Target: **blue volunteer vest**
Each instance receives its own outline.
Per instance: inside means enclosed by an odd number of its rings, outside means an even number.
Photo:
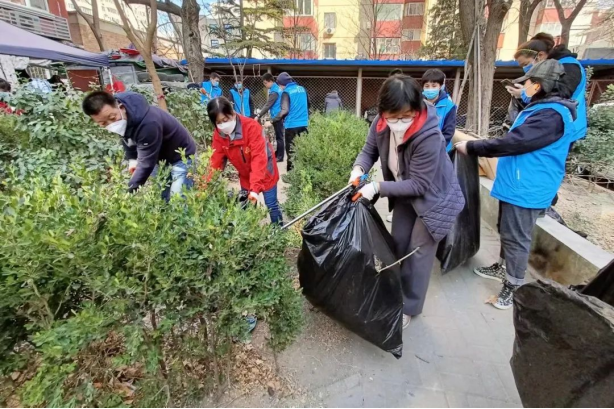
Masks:
[[[278,85],[279,84],[274,83],[272,87],[268,90],[268,96],[272,93],[277,93],[278,96],[274,104],[271,106],[270,111],[271,117],[276,117],[279,113],[281,109],[281,98],[282,92]]]
[[[204,81],[201,86],[210,96],[211,97],[208,97],[201,93],[200,98],[201,96],[201,103],[206,104],[210,100],[221,96],[222,95],[222,91],[220,87],[218,86],[213,87],[210,81]]]
[[[230,90],[233,100],[235,113],[236,112],[247,117],[251,117],[251,112],[249,104],[249,98],[250,94],[248,89],[243,89],[242,99],[242,103],[243,109],[241,109],[241,94],[234,88]]]
[[[307,127],[308,125],[309,117],[307,95],[306,90],[294,82],[287,84],[284,93],[288,94],[290,102],[290,107],[289,112],[284,121],[284,127],[287,129],[303,127]]]
[[[512,156],[500,157],[498,161],[496,177],[491,195],[500,200],[521,207],[531,209],[545,209],[549,207],[561,184],[565,175],[565,165],[570,146],[574,139],[576,132],[575,125],[570,110],[561,103],[552,102],[530,105],[519,114],[511,128],[510,131],[522,125],[530,115],[540,110],[547,109],[553,109],[562,116],[564,124],[564,135],[557,141],[541,149],[524,154]]]
[[[569,56],[558,61],[562,64],[576,64],[580,69],[582,78],[579,84],[573,93],[571,99],[578,102],[577,111],[577,117],[575,122],[576,132],[573,141],[574,142],[585,137],[587,129],[587,116],[586,93],[587,79],[585,70],[577,59]]]
[[[435,106],[437,115],[439,119],[439,129],[443,130],[444,123],[447,116],[451,110],[455,107],[454,103],[448,95],[445,97],[438,101]],[[452,140],[448,144],[446,148],[448,153],[451,151],[453,147]]]

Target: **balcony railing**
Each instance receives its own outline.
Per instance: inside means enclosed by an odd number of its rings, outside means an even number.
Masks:
[[[0,19],[10,24],[42,36],[58,40],[62,40],[71,41],[69,26],[66,19],[43,11],[0,0]]]

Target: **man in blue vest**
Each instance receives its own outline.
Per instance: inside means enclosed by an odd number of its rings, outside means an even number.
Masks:
[[[281,110],[281,96],[282,92],[279,86],[275,83],[275,79],[271,73],[267,73],[262,76],[263,83],[268,92],[268,98],[266,103],[255,118],[258,122],[266,113],[270,111],[271,119],[277,116]],[[277,162],[282,162],[284,158],[284,127],[282,121],[278,121],[272,124],[274,128],[276,139],[276,158]]]
[[[253,117],[254,113],[253,104],[250,93],[249,89],[243,87],[242,82],[236,77],[234,87],[230,91],[231,96],[231,100],[233,103],[235,112],[247,117]]]
[[[489,157],[499,157],[496,176],[491,195],[500,201],[499,227],[503,259],[489,267],[478,268],[473,271],[481,277],[504,282],[494,306],[499,309],[509,309],[513,304],[513,294],[517,287],[523,284],[528,263],[533,231],[537,218],[542,217],[552,201],[565,176],[565,164],[569,149],[576,137],[576,110],[577,102],[561,98],[558,87],[565,72],[563,67],[557,60],[549,59],[534,65],[518,82],[524,82],[524,91],[530,100],[526,108],[520,112],[506,136],[502,138],[457,143],[455,147],[460,153]]]
[[[283,72],[277,78],[277,83],[282,91],[281,106],[280,113],[271,120],[273,124],[282,120],[285,128],[285,145],[287,156],[287,172],[293,168],[292,164],[293,142],[296,137],[308,132],[309,112],[310,105],[308,96],[305,88],[297,84],[287,72]]]
[[[220,75],[214,72],[211,72],[209,81],[205,81],[203,82],[200,90],[201,94],[201,103],[205,105],[211,100],[217,97],[222,96],[222,91],[219,85],[220,79]]]
[[[422,75],[423,91],[423,95],[425,99],[436,107],[437,114],[439,118],[439,127],[446,142],[446,148],[449,153],[452,149],[452,140],[456,127],[456,121],[457,107],[454,103],[445,89],[445,75],[440,69],[429,69]]]

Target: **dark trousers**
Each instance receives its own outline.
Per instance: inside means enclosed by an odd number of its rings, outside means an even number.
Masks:
[[[307,127],[300,127],[296,128],[285,128],[285,147],[287,155],[287,169],[288,173],[293,167],[293,163],[292,162],[294,150],[293,147],[293,143],[295,138],[303,133],[308,133]]]
[[[276,140],[276,158],[278,161],[282,161],[284,157],[284,130],[283,121],[278,121],[273,124]]]
[[[526,270],[527,270],[532,240],[532,235],[536,222],[539,217],[543,217],[545,209],[527,209],[504,202],[500,202],[499,228],[501,245],[501,250],[500,254],[505,261],[507,275],[506,279],[513,285],[520,285],[524,284]]]
[[[392,224],[392,234],[395,244],[396,257],[401,258],[413,251],[416,247],[421,249],[401,263],[401,271],[402,290],[404,302],[403,314],[414,316],[422,312],[425,301],[431,273],[435,260],[438,242],[434,241],[423,222],[417,215],[410,202],[397,200],[394,208]]]

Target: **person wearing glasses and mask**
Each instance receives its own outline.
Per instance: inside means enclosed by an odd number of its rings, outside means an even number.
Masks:
[[[180,194],[184,185],[189,189],[192,185],[192,181],[188,176],[188,169],[191,163],[191,158],[196,154],[196,143],[188,131],[175,117],[155,106],[150,106],[145,97],[139,93],[129,92],[120,93],[113,95],[104,91],[96,91],[87,95],[82,104],[82,108],[85,114],[91,117],[97,124],[122,137],[122,142],[125,152],[125,157],[129,162],[129,171],[132,175],[129,184],[129,191],[133,192],[145,183],[159,163],[163,162],[171,168],[171,182],[168,187],[163,193],[163,197],[168,200],[171,194]],[[184,164],[179,150],[185,151],[185,156],[190,159]]]
[[[251,118],[255,116],[255,112],[252,98],[249,89],[245,88],[242,82],[237,79],[235,81],[234,88],[230,90],[231,100],[233,103],[235,112],[239,113],[244,116]]]
[[[446,151],[446,143],[440,130],[436,108],[423,100],[422,89],[416,80],[408,76],[396,75],[387,79],[379,92],[378,115],[371,126],[366,143],[356,160],[350,178],[350,183],[370,171],[375,163],[380,159],[384,181],[367,184],[358,192],[362,197],[371,200],[378,194],[389,199],[390,210],[394,209],[392,224],[392,234],[395,244],[395,254],[400,259],[419,247],[417,252],[402,262],[401,267],[402,290],[404,301],[403,314],[403,328],[408,327],[411,317],[422,312],[439,241],[448,234],[465,203],[463,195],[453,170],[453,165]]]

